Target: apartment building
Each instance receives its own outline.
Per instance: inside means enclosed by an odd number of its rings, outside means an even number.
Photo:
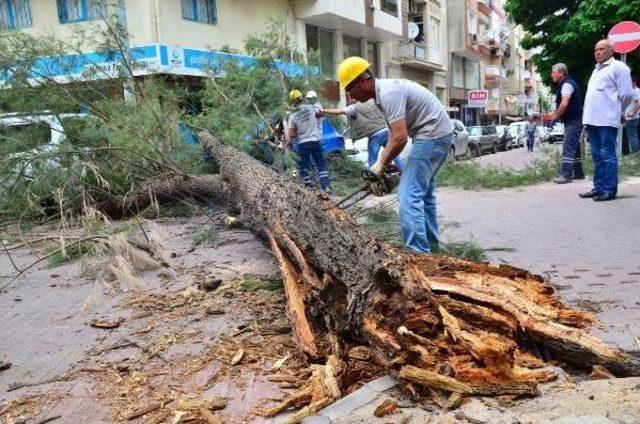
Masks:
[[[480,124],[481,109],[468,107],[469,92],[483,87],[482,73],[484,68],[488,53],[482,50],[479,44],[479,17],[480,13],[478,0],[448,0],[447,5],[448,39],[449,97],[448,109],[451,117],[459,119],[468,125]]]
[[[385,45],[390,51],[391,61],[387,63],[382,76],[392,78],[404,78],[416,81],[428,88],[437,96],[445,106],[448,102],[448,60],[447,29],[447,8],[444,0],[410,0],[405,2],[407,8],[402,20],[405,30],[403,38]]]
[[[368,58],[378,73],[390,60],[390,48],[384,48],[385,43],[391,44],[403,35],[403,0],[125,0],[3,0],[0,4],[0,29],[19,28],[30,34],[53,34],[62,38],[72,37],[77,29],[95,25],[104,26],[103,17],[115,13],[128,30],[131,55],[140,66],[135,70],[136,75],[162,74],[173,75],[189,84],[198,84],[211,68],[215,69],[223,60],[232,59],[251,64],[252,59],[243,53],[244,41],[248,35],[262,33],[271,19],[279,17],[295,44],[302,52],[316,51],[319,58],[318,68],[328,77],[327,95],[338,101],[339,92],[335,74],[338,64],[349,55],[361,55]],[[87,52],[85,64],[87,68],[98,66],[107,68],[109,58]],[[296,74],[297,67],[293,64],[285,64],[285,72]],[[75,70],[80,76],[85,70],[82,66]]]

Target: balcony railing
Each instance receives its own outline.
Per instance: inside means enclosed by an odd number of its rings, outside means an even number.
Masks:
[[[432,46],[429,46],[425,44],[412,42],[399,42],[394,45],[393,58],[398,60],[402,60],[409,65],[413,64],[419,67],[434,69],[438,69],[442,68],[442,63],[441,50]]]

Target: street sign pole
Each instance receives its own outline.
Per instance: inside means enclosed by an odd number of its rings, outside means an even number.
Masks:
[[[626,55],[640,46],[640,24],[632,21],[624,21],[617,24],[609,31],[608,36],[609,40],[613,42],[615,52],[620,54],[620,60],[625,64],[627,59]],[[622,145],[624,125],[622,125],[618,131],[616,143],[616,153],[619,158],[622,154]],[[624,115],[626,111],[622,110],[622,114]]]
[[[617,134],[616,145],[616,153],[619,159],[622,155],[622,149],[623,135],[624,129],[626,124],[623,124],[618,130]],[[627,54],[626,53],[622,53],[620,57],[620,60],[624,63],[626,63],[627,58]],[[626,111],[622,111],[624,115]]]

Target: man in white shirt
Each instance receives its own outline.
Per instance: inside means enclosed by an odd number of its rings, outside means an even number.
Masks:
[[[372,173],[381,174],[385,166],[401,153],[408,140],[409,136],[413,138],[413,144],[403,171],[398,191],[400,225],[405,246],[414,252],[427,253],[438,249],[438,230],[435,191],[435,176],[448,155],[453,142],[453,125],[442,105],[434,94],[416,82],[402,79],[376,79],[370,69],[370,65],[365,59],[358,57],[349,57],[340,64],[338,72],[341,87],[354,99],[363,103],[374,98],[389,125],[390,133],[389,141],[380,158],[371,168]]]
[[[634,90],[634,100],[631,106],[627,109],[625,127],[629,143],[629,153],[637,153],[640,149],[640,144],[638,132],[638,124],[640,120],[640,89],[638,86],[638,77],[635,73],[632,77],[632,81]]]
[[[594,52],[597,63],[588,84],[583,113],[583,123],[587,128],[594,166],[594,173],[593,190],[579,195],[583,198],[591,198],[595,201],[606,201],[615,199],[617,195],[618,175],[618,163],[616,149],[617,132],[624,118],[623,113],[633,101],[633,91],[629,67],[613,57],[614,52],[613,43],[605,38],[596,44]]]

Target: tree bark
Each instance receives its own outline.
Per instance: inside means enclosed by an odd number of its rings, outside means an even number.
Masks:
[[[338,209],[325,193],[305,188],[300,182],[255,160],[246,154],[219,142],[210,133],[202,132],[199,139],[216,161],[221,174],[208,179],[207,190],[201,190],[203,177],[195,177],[190,183],[182,182],[178,192],[191,192],[190,184],[194,184],[203,197],[233,205],[238,212],[240,222],[267,240],[281,267],[287,296],[288,314],[301,350],[313,361],[322,363],[329,358],[337,358],[349,363],[342,367],[336,361],[327,375],[334,376],[343,392],[359,380],[375,373],[374,369],[395,373],[409,385],[422,387],[425,394],[440,390],[463,395],[536,394],[536,383],[555,379],[555,372],[540,368],[546,364],[534,356],[532,347],[542,343],[559,359],[581,367],[604,366],[617,375],[640,375],[640,360],[603,343],[587,331],[596,321],[594,314],[568,308],[541,277],[513,267],[474,263],[437,255],[417,255],[375,240],[345,212]],[[323,404],[335,398],[332,391],[310,382],[303,391],[269,413],[295,406]],[[171,187],[163,186],[166,197],[155,194],[155,198],[170,197]],[[134,201],[138,205],[147,200],[144,194]]]

